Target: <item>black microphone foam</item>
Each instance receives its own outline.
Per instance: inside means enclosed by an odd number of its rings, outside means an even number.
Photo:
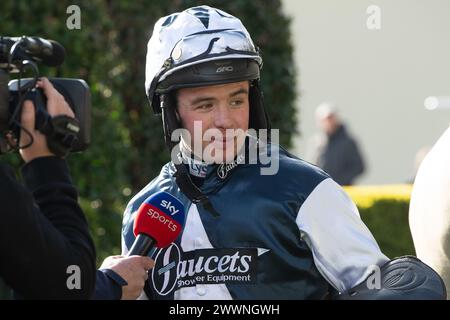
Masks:
[[[65,50],[63,46],[57,42],[52,40],[48,40],[52,45],[52,54],[50,55],[44,55],[41,57],[44,64],[48,66],[56,66],[60,65],[64,62],[65,56]]]

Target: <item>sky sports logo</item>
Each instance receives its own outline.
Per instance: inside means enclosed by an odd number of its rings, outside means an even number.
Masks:
[[[181,202],[168,193],[164,192],[161,192],[156,194],[150,199],[144,203],[145,209],[147,214],[150,218],[152,222],[150,223],[157,222],[161,226],[167,226],[168,229],[175,232],[181,227],[185,217],[179,214],[185,210]]]
[[[155,239],[157,247],[162,248],[170,245],[179,236],[185,221],[185,211],[182,202],[169,193],[162,191],[154,194],[149,197],[143,202],[139,208],[135,218],[133,231],[136,236],[141,233],[148,235]]]
[[[163,212],[156,207],[149,205],[147,209],[147,214],[151,219],[155,219],[160,223],[167,226],[171,231],[176,232],[180,226],[178,222],[171,217],[180,212],[179,208],[177,209],[176,205],[171,203],[173,201],[161,200],[160,204],[160,208],[163,208],[169,211],[170,216],[168,216]]]

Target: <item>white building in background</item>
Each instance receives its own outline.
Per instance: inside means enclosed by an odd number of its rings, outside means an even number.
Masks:
[[[433,145],[450,124],[450,109],[427,111],[424,106],[424,100],[430,96],[450,96],[450,0],[340,0],[282,0],[285,13],[292,18],[291,31],[298,73],[298,90],[300,97],[297,103],[300,115],[299,124],[300,137],[296,138],[293,152],[308,160],[307,147],[309,138],[318,131],[314,119],[314,108],[323,101],[334,101],[350,130],[358,139],[365,156],[368,170],[358,183],[371,184],[404,183],[414,175],[414,159],[417,151],[427,145]]]

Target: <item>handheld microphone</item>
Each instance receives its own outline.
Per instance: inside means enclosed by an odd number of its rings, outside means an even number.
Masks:
[[[1,47],[0,54],[0,60],[5,60],[11,48],[15,43],[19,42],[15,51],[13,58],[18,58],[19,60],[30,59],[41,62],[48,66],[56,66],[60,65],[64,62],[65,54],[65,50],[63,46],[56,41],[43,39],[38,37],[0,37],[0,43]],[[8,62],[6,61],[0,61],[1,62]]]
[[[152,195],[142,203],[135,218],[133,231],[136,238],[127,256],[136,255],[147,256],[151,249],[155,246],[159,248],[163,248],[168,246],[175,241],[181,232],[184,225],[185,217],[185,212],[183,204],[177,199],[167,192],[162,191]]]

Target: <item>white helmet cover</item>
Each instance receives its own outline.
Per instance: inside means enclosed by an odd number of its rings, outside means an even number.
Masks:
[[[163,81],[178,71],[207,62],[221,60],[238,59],[257,62],[256,72],[254,66],[246,73],[235,72],[227,75],[228,67],[216,68],[218,74],[214,74],[215,78],[222,77],[222,83],[259,79],[259,70],[262,66],[262,59],[257,51],[247,30],[239,19],[223,11],[207,6],[192,7],[180,13],[175,13],[159,19],[155,25],[152,35],[148,43],[146,61],[146,78],[145,85],[148,98],[155,112],[160,114],[159,97],[158,88]],[[185,83],[177,87],[196,86],[196,83]],[[202,80],[203,85],[207,84],[209,80]],[[213,81],[209,82],[218,83]]]

